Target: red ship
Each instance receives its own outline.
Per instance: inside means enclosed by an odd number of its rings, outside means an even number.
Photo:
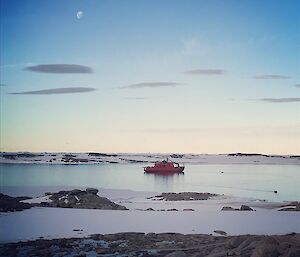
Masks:
[[[184,168],[185,168],[184,166],[180,166],[178,163],[166,160],[165,160],[161,162],[155,162],[154,166],[152,167],[144,167],[144,171],[147,173],[183,173]]]

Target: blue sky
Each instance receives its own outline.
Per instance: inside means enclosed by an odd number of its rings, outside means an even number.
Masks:
[[[295,0],[257,1],[190,1],[111,0],[25,1],[1,0],[1,151],[80,151],[129,152],[191,152],[195,153],[254,152],[299,154],[300,150],[299,69],[300,2]],[[84,14],[79,20],[76,15],[80,10]],[[77,92],[79,88],[86,88],[86,92]],[[87,68],[92,72],[83,72]]]

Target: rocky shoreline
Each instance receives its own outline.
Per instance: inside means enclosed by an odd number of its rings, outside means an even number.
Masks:
[[[160,200],[171,201],[188,201],[203,200],[207,200],[213,197],[218,196],[217,194],[208,193],[190,192],[181,192],[177,193],[162,193],[161,195],[157,195],[153,197],[149,197],[148,199],[162,201]]]
[[[300,256],[300,234],[293,233],[286,235],[262,236],[252,235],[230,236],[217,236],[197,234],[159,233],[143,233],[127,232],[128,233],[105,234],[107,235],[97,234],[84,238],[68,238],[47,240],[43,239],[23,242],[0,244],[0,255],[4,257],[17,256],[41,256],[45,257],[56,256],[70,256],[74,257],[97,256],[147,256],[160,257],[164,256],[171,257],[184,257],[188,256],[199,257],[221,257],[225,256],[248,257],[295,257]]]
[[[99,153],[95,152],[79,153],[69,153],[65,152],[57,153],[42,152],[38,153],[28,152],[0,152],[0,163],[33,163],[56,164],[74,165],[85,164],[117,164],[115,163],[126,164],[138,163],[145,164],[160,161],[168,157],[173,161],[188,164],[192,163],[205,164],[281,164],[279,165],[288,164],[300,165],[300,155],[270,155],[255,153],[240,153],[218,154],[156,154],[112,153]]]
[[[46,192],[43,197],[33,198],[25,196],[15,197],[10,196],[0,193],[0,212],[9,212],[20,211],[32,208],[33,207],[46,207],[63,208],[86,209],[118,210],[129,210],[130,207],[121,205],[114,202],[105,197],[98,196],[99,190],[95,188],[87,188],[84,190],[75,189],[71,190],[62,190],[58,192]],[[174,203],[182,201],[186,202],[203,201],[217,198],[214,197],[225,196],[206,192],[202,193],[198,192],[185,192],[173,193],[169,192],[167,193],[162,193],[158,195],[147,197],[144,199],[150,201],[149,206],[145,208],[134,208],[135,210],[150,211],[179,211],[179,209],[168,205],[168,208],[159,208],[159,209],[151,207],[151,206],[151,202],[173,202]],[[277,204],[277,207],[272,207],[280,211],[300,211],[300,202],[295,201],[285,204]],[[221,211],[256,211],[254,209],[242,202],[240,208],[228,206],[219,207]],[[190,207],[183,207],[182,211],[195,211],[195,209]]]
[[[41,197],[39,202],[35,199],[31,199],[30,197],[13,197],[6,195],[0,193],[0,212],[7,212],[20,211],[34,207],[48,207],[65,208],[88,209],[118,210],[128,210],[127,208],[121,205],[115,203],[111,201],[107,198],[98,196],[98,189],[92,188],[87,188],[86,190],[82,190],[76,189],[68,191],[60,191],[56,193],[46,192],[44,197]]]

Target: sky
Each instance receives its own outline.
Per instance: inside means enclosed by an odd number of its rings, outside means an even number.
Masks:
[[[281,154],[300,154],[300,1],[296,0],[209,0],[50,0],[29,0],[25,1],[1,0],[1,43],[0,47],[1,75],[0,95],[1,105],[1,151],[11,151],[86,152],[90,151],[109,152],[168,153],[218,153],[241,152]]]

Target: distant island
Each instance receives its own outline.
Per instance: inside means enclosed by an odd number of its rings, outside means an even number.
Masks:
[[[157,153],[153,154],[133,153],[102,153],[98,152],[76,153],[66,153],[68,152],[58,153],[42,152],[38,153],[34,152],[0,152],[0,163],[34,163],[57,164],[103,164],[107,163],[114,164],[139,163],[153,163],[164,159],[169,158],[177,162],[188,164],[261,164],[300,165],[300,155],[271,155],[255,153],[240,153],[218,154],[161,154]]]

